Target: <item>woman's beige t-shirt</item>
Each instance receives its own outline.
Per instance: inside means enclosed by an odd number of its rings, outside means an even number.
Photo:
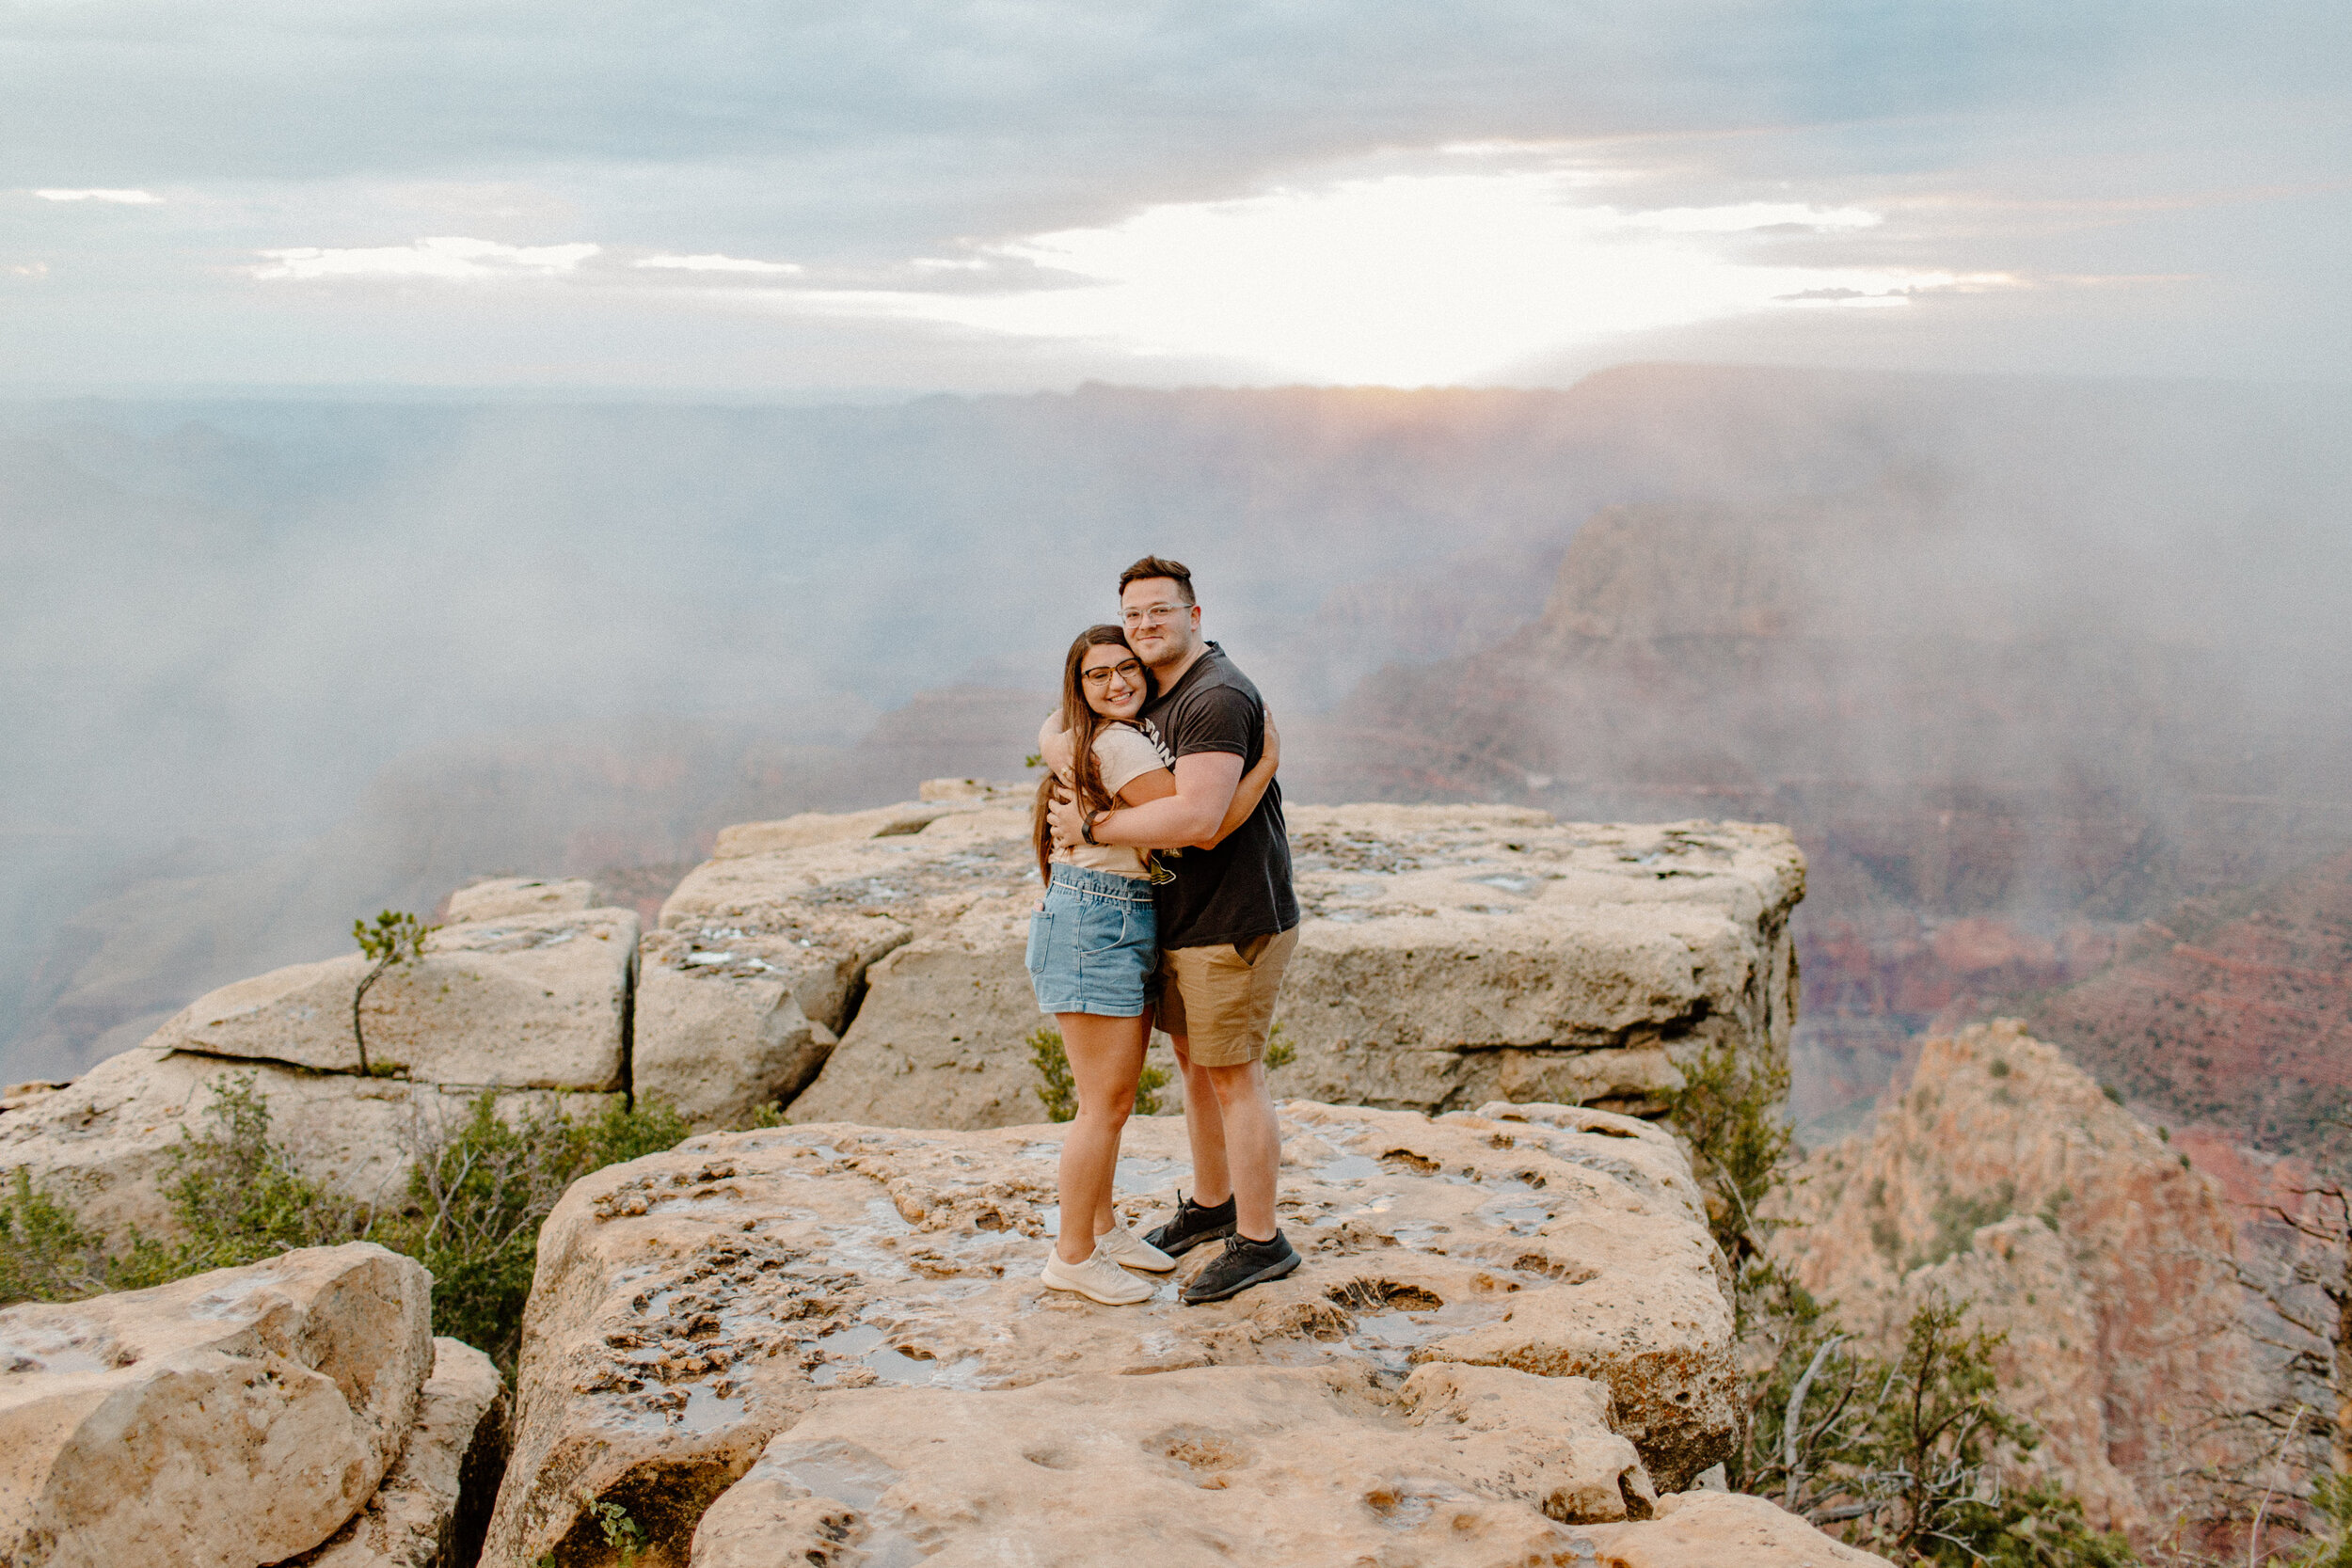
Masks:
[[[1123,721],[1104,725],[1094,738],[1093,749],[1104,789],[1115,796],[1137,776],[1168,766],[1151,738]],[[1069,850],[1056,849],[1052,861],[1138,879],[1148,876],[1140,850],[1129,846],[1091,846],[1081,844]]]

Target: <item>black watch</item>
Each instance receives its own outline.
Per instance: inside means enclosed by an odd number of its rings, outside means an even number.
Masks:
[[[1094,835],[1095,813],[1082,813],[1082,838],[1085,844],[1095,847],[1101,847]]]

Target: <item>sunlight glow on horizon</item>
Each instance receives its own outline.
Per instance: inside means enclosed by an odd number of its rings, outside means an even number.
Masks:
[[[1791,234],[1850,234],[1883,221],[1869,211],[1774,202],[1640,212],[1576,202],[1581,182],[1550,170],[1381,177],[1233,200],[1154,205],[1109,227],[1058,230],[977,249],[984,261],[1039,269],[1060,285],[993,293],[825,289],[779,291],[770,297],[795,313],[922,321],[992,333],[1096,344],[1145,355],[1232,359],[1320,381],[1408,386],[1473,381],[1541,355],[1608,338],[1793,306],[1900,308],[1922,293],[2018,286],[2015,277],[1878,267],[1796,265],[1742,258]]]

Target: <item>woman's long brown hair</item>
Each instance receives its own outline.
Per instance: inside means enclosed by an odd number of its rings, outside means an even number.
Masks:
[[[1082,664],[1088,648],[1111,645],[1130,653],[1122,627],[1100,623],[1080,633],[1066,655],[1060,713],[1072,745],[1074,795],[1081,807],[1089,812],[1106,811],[1115,802],[1103,784],[1093,743],[1103,727],[1112,722],[1094,711],[1086,699]],[[1050,885],[1053,842],[1047,812],[1057,779],[1050,768],[1040,781],[1033,807],[1033,838],[1041,879]],[[1142,675],[1148,697],[1154,684],[1147,667]]]

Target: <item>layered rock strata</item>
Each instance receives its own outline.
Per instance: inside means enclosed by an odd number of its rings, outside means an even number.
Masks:
[[[2233,1267],[2236,1222],[2221,1188],[2050,1047],[2007,1021],[1925,1042],[1909,1089],[1883,1104],[1874,1128],[1808,1158],[1792,1188],[1791,1227],[1776,1243],[1808,1289],[1837,1303],[1846,1324],[1891,1348],[1913,1307],[1934,1296],[1973,1302],[1975,1323],[2009,1335],[1995,1360],[2002,1386],[2045,1435],[2032,1461],[2065,1481],[2097,1527],[2141,1531],[2167,1515],[2182,1477],[2231,1457],[2210,1418],[2262,1402]]]
[[[429,1333],[429,1276],[417,1262],[366,1243],[287,1254],[263,1263],[69,1305],[24,1305],[0,1312],[0,1560],[27,1568],[118,1568],[134,1562],[239,1568],[279,1561],[318,1545],[361,1509],[406,1446],[435,1351]]]
[[[1804,892],[1803,858],[1781,829],[1715,822],[1644,827],[1557,823],[1544,814],[1496,806],[1350,806],[1292,810],[1293,847],[1306,924],[1285,984],[1280,1022],[1295,1059],[1277,1083],[1286,1094],[1429,1111],[1502,1099],[1578,1102],[1652,1114],[1684,1083],[1681,1068],[1709,1051],[1729,1050],[1756,1066],[1782,1060],[1795,1012],[1796,972],[1787,919]],[[661,925],[712,953],[763,955],[758,943],[783,941],[818,956],[851,950],[845,926],[888,954],[865,972],[866,996],[820,1073],[791,1108],[795,1118],[972,1128],[1020,1124],[1038,1114],[1027,1037],[1041,1025],[1022,960],[1037,885],[1025,811],[982,800],[927,803],[852,838],[811,841],[819,825],[803,817],[722,842],[731,852],[691,872],[662,910]]]
[[[1227,1304],[1184,1308],[1173,1293],[1207,1256],[1200,1252],[1142,1307],[1106,1309],[1041,1286],[1060,1128],[923,1132],[819,1124],[704,1137],[576,1183],[544,1227],[519,1379],[516,1453],[485,1550],[487,1563],[608,1561],[590,1502],[625,1511],[646,1535],[645,1565],[684,1563],[707,1509],[712,1516],[700,1561],[749,1560],[808,1529],[878,1551],[896,1535],[977,1551],[1006,1518],[957,1491],[1026,1511],[1093,1468],[1204,1483],[1232,1472],[1230,1530],[1317,1509],[1414,1539],[1427,1518],[1475,1517],[1486,1555],[1428,1561],[1515,1561],[1566,1523],[1634,1516],[1728,1452],[1738,1418],[1730,1316],[1696,1190],[1672,1137],[1640,1120],[1568,1106],[1499,1104],[1439,1116],[1291,1101],[1284,1109],[1284,1224],[1307,1258],[1297,1274]],[[1185,1166],[1180,1129],[1149,1119],[1131,1124],[1119,1189],[1131,1220],[1169,1205]],[[1043,1442],[1053,1410],[1082,1406],[1108,1436]],[[956,1468],[941,1479],[924,1443],[970,1429]],[[846,1477],[816,1505],[814,1477]]]

